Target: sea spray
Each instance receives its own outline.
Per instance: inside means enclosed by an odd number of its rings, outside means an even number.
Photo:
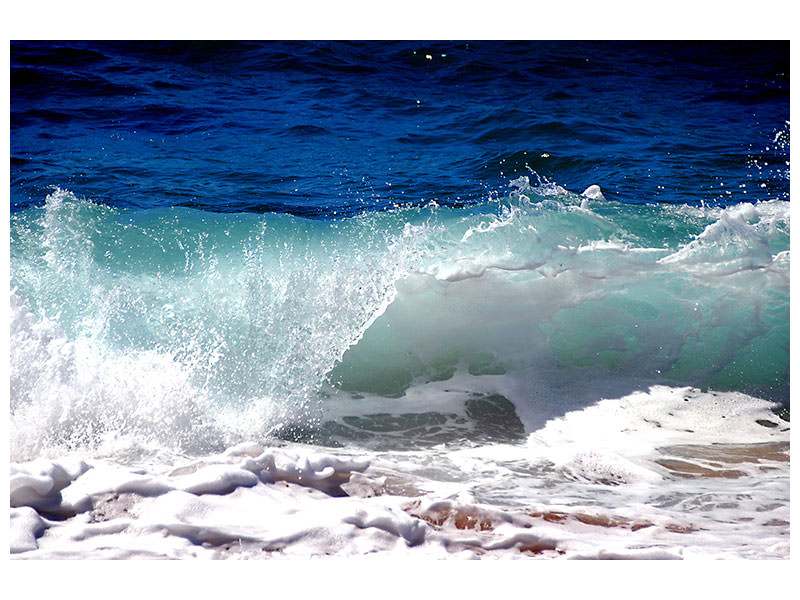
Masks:
[[[788,203],[778,200],[720,208],[627,205],[583,198],[558,186],[515,179],[511,194],[492,209],[403,208],[331,221],[315,221],[284,215],[225,215],[176,208],[134,212],[101,206],[58,190],[43,205],[12,215],[12,303],[21,323],[12,378],[12,416],[18,420],[42,401],[52,412],[55,396],[78,398],[70,408],[59,408],[59,423],[70,423],[69,444],[113,431],[147,438],[153,409],[181,447],[213,446],[278,431],[307,437],[321,424],[319,393],[376,394],[399,399],[413,386],[463,375],[484,379],[483,392],[515,390],[510,399],[530,429],[552,414],[552,406],[581,406],[608,392],[624,392],[659,383],[744,391],[780,400],[788,397]],[[31,332],[49,330],[47,340]]]
[[[43,426],[39,434],[64,439],[69,447],[83,440],[88,443],[114,431],[125,436],[172,439],[179,447],[196,448],[265,433],[280,426],[313,425],[315,405],[312,401],[327,373],[393,299],[395,282],[418,260],[411,241],[423,228],[409,226],[393,235],[374,228],[366,217],[342,223],[312,222],[279,215],[272,219],[217,216],[218,228],[208,227],[214,216],[183,210],[156,211],[153,215],[132,214],[77,199],[67,192],[56,191],[42,208],[15,215],[12,247],[14,252],[12,306],[19,326],[11,335],[16,354],[12,378],[12,415],[16,419],[52,406],[58,396],[57,427]],[[145,406],[172,414],[173,420],[146,412]],[[19,437],[37,437],[25,428],[16,427]]]

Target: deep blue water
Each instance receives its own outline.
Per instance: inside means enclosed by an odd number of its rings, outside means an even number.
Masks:
[[[575,192],[599,183],[608,199],[628,203],[729,203],[768,198],[788,199],[788,146],[772,143],[789,119],[789,42],[400,42],[11,42],[11,211],[41,204],[55,186],[113,207],[185,206],[227,212],[285,212],[322,218],[403,204],[469,205],[507,194],[509,180],[532,171]]]

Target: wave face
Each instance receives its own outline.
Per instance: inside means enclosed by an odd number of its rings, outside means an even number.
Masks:
[[[789,402],[789,202],[777,200],[723,207],[633,206],[582,197],[554,185],[519,178],[504,201],[463,209],[427,205],[324,221],[279,214],[219,214],[184,208],[129,210],[94,204],[59,189],[40,207],[18,211],[11,217],[11,396],[13,453],[31,456],[49,446],[95,446],[125,440],[202,452],[249,438],[290,431],[353,440],[358,428],[347,428],[381,401],[381,412],[426,412],[413,404],[415,390],[469,390],[497,402],[472,411],[496,416],[510,402],[526,431],[536,430],[549,418],[615,393],[615,398],[647,385],[664,384],[737,391]],[[430,400],[428,410],[448,413]]]

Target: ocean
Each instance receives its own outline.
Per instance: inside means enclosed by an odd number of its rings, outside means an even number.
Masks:
[[[14,558],[192,558],[427,557],[440,559],[723,558],[789,558],[789,289],[789,42],[372,41],[370,42],[11,42],[10,73],[10,453],[11,553]]]

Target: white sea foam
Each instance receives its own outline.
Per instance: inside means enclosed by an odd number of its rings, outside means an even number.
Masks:
[[[637,207],[634,214],[613,202],[590,202],[557,186],[521,181],[497,214],[468,213],[437,207],[373,214],[333,223],[308,223],[288,217],[197,216],[194,212],[129,216],[56,193],[40,213],[20,216],[13,224],[11,314],[11,548],[17,557],[209,557],[399,555],[601,558],[784,557],[788,554],[788,426],[758,394],[781,398],[788,392],[788,206],[776,201],[731,208]],[[340,450],[298,445],[274,446],[282,426],[298,439],[343,444]]]
[[[788,457],[781,448],[765,451],[763,445],[788,442],[788,427],[764,427],[757,419],[780,420],[768,410],[773,405],[745,395],[704,393],[688,388],[661,388],[603,402],[552,420],[523,445],[498,444],[476,448],[436,448],[415,452],[394,451],[358,456],[348,451],[322,451],[300,444],[268,449],[253,443],[240,444],[222,453],[192,460],[176,458],[147,466],[127,466],[102,459],[44,459],[11,465],[12,551],[17,558],[128,558],[154,556],[181,558],[241,558],[377,554],[435,557],[499,557],[548,556],[570,558],[786,557],[788,550]],[[711,470],[736,472],[736,476],[682,478],[659,463],[675,455]],[[736,440],[746,440],[746,449],[724,457]],[[679,453],[683,447],[700,452],[693,459]],[[702,451],[718,452],[710,459]]]
[[[660,263],[668,265],[679,264],[682,269],[690,270],[699,269],[705,274],[714,275],[752,269],[762,269],[770,267],[780,253],[770,245],[779,227],[788,227],[790,216],[789,203],[782,201],[771,201],[754,204],[741,204],[721,210],[718,218],[687,244],[678,251],[660,259]]]
[[[788,424],[780,427],[781,420],[769,411],[774,405],[759,399],[737,393],[702,392],[696,389],[655,386],[646,392],[640,391],[623,398],[603,400],[580,411],[573,411],[548,422],[545,427],[531,434],[528,444],[532,452],[538,452],[561,469],[579,478],[590,480],[613,479],[621,483],[633,482],[640,478],[652,481],[661,479],[664,471],[651,461],[657,448],[685,444],[707,445],[722,444],[752,444],[789,441]],[[758,423],[759,419],[771,425],[765,426]]]
[[[102,454],[153,444],[158,448],[176,448],[183,443],[202,445],[209,442],[203,392],[193,386],[185,369],[168,356],[150,351],[105,356],[90,340],[69,341],[57,325],[46,319],[39,320],[30,313],[12,290],[11,300],[11,460],[62,452],[71,448],[93,448]]]

